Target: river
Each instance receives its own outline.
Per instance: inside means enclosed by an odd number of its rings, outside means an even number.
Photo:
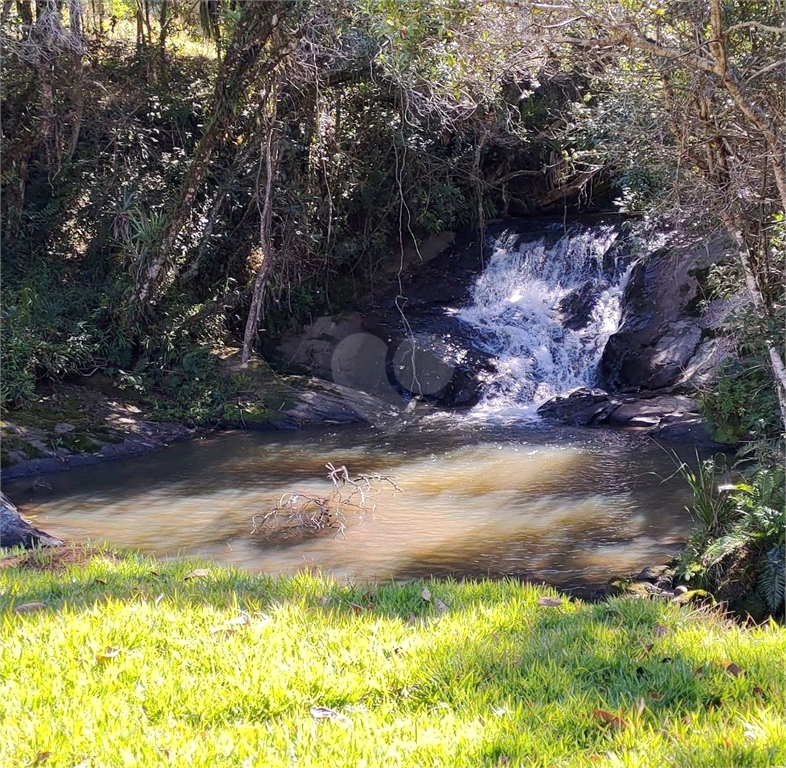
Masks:
[[[259,572],[288,575],[306,567],[349,580],[391,581],[430,575],[466,577],[511,575],[584,591],[604,583],[611,574],[624,574],[667,560],[690,530],[688,488],[675,471],[675,460],[663,447],[640,435],[602,430],[581,430],[537,423],[508,426],[450,425],[439,420],[388,431],[351,427],[319,432],[238,432],[218,433],[141,456],[49,474],[38,481],[28,478],[4,482],[4,488],[43,529],[66,540],[102,542],[163,557],[197,556]],[[361,507],[344,510],[343,529],[328,529],[283,541],[251,533],[254,524],[287,492],[330,497],[334,487],[327,477],[326,463],[346,467],[351,475],[376,474],[392,477],[399,491],[386,481],[374,482]],[[346,497],[353,485],[338,490]]]

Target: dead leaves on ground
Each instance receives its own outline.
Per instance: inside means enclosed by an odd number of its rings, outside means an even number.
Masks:
[[[46,604],[42,602],[31,602],[20,605],[13,609],[13,613],[21,615],[35,612],[46,609]]]
[[[96,664],[101,665],[105,664],[109,662],[118,657],[121,651],[118,649],[111,647],[107,647],[103,653],[96,654],[95,659]]]
[[[205,568],[201,568],[193,571],[183,577],[184,580],[188,580],[204,578],[210,576],[210,569]]]
[[[438,598],[433,598],[430,591],[427,587],[422,590],[421,596],[423,600],[427,602],[432,604],[436,609],[438,613],[446,613],[448,609],[447,605],[442,601]]]
[[[621,728],[626,726],[627,722],[622,718],[602,709],[595,709],[592,714],[593,718],[601,725],[605,727],[616,728]]]
[[[333,709],[327,707],[317,706],[310,707],[310,715],[315,719],[324,719],[333,720],[341,723],[347,725],[351,723],[350,719]]]

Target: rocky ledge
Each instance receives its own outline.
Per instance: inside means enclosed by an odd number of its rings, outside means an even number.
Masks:
[[[688,396],[653,392],[637,396],[616,395],[597,389],[579,389],[567,395],[552,399],[538,409],[538,413],[545,418],[576,426],[618,427],[639,430],[655,438],[672,441],[691,442],[698,446],[722,449],[727,446],[718,443],[714,440],[693,399]]]
[[[36,528],[19,514],[16,507],[4,494],[0,493],[0,547],[7,548],[20,546],[29,549],[36,547],[49,547],[62,546],[64,542]]]

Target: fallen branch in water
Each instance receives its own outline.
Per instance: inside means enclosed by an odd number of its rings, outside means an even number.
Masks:
[[[385,475],[359,475],[352,477],[345,466],[335,467],[328,462],[328,477],[334,485],[329,497],[312,492],[298,491],[285,493],[264,512],[253,517],[251,535],[267,538],[291,539],[333,530],[336,536],[344,533],[349,517],[357,520],[376,508],[376,504],[369,505],[369,497],[381,493],[380,484],[387,484],[400,494],[401,490],[393,478]]]

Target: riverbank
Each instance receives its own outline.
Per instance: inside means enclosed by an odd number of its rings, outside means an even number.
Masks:
[[[313,377],[277,375],[262,359],[254,358],[245,366],[241,365],[237,348],[224,348],[215,350],[219,386],[225,391],[220,403],[209,416],[197,422],[184,416],[169,393],[135,389],[102,375],[39,383],[36,397],[19,408],[5,409],[2,417],[1,474],[3,480],[37,475],[156,450],[170,444],[222,429],[286,430],[357,423],[384,424],[397,417],[397,409],[371,395]]]
[[[127,554],[69,549],[25,555],[2,569],[2,739],[0,763],[8,766],[97,764],[147,766],[264,764],[489,766],[560,764],[583,766],[630,764],[686,766],[770,766],[784,763],[784,690],[781,661],[786,651],[786,630],[773,624],[749,629],[731,623],[716,613],[692,611],[669,602],[619,598],[595,606],[515,581],[426,581],[374,587],[345,585],[314,575],[275,579],[193,561],[162,562]]]

